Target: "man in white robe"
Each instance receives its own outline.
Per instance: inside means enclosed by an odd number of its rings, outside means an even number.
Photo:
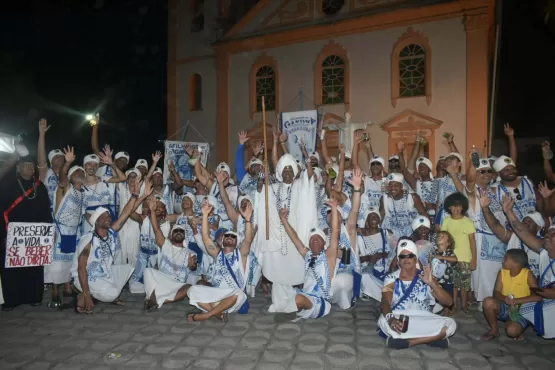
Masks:
[[[144,271],[144,283],[146,295],[145,306],[145,311],[149,312],[160,307],[166,303],[182,301],[187,295],[187,292],[192,284],[187,284],[190,272],[196,270],[197,264],[196,254],[187,248],[188,241],[185,238],[185,225],[174,225],[170,233],[170,237],[166,238],[160,227],[156,214],[156,201],[151,199],[147,202],[150,210],[150,217],[155,236],[156,243],[160,249],[158,257],[157,269],[153,268],[146,268]]]
[[[245,237],[239,246],[237,242],[237,233],[228,231],[223,236],[221,249],[211,238],[208,227],[208,216],[214,207],[206,201],[202,208],[203,217],[202,222],[202,240],[207,252],[214,259],[214,274],[212,280],[212,287],[196,285],[188,289],[189,302],[204,312],[199,314],[189,314],[187,319],[190,322],[207,320],[214,316],[226,322],[228,313],[237,312],[245,314],[249,311],[246,292],[248,276],[251,262],[249,256],[254,233],[253,226],[253,209],[250,203],[240,211],[246,223]]]
[[[279,159],[276,169],[277,182],[269,186],[267,208],[265,198],[265,191],[262,181],[253,201],[256,207],[255,214],[255,222],[258,226],[258,231],[255,242],[258,250],[258,260],[262,267],[263,275],[273,283],[272,290],[272,304],[269,309],[270,312],[296,312],[297,308],[290,296],[288,287],[303,284],[305,272],[304,260],[285,230],[278,213],[282,209],[289,209],[288,221],[298,235],[301,240],[307,240],[310,230],[317,226],[317,215],[315,185],[314,181],[308,178],[307,171],[303,171],[302,177],[294,181],[298,173],[298,167],[292,155],[286,154]],[[268,211],[270,229],[266,231],[266,207]],[[269,240],[265,240],[267,231],[269,235]]]
[[[138,197],[139,187],[134,183],[132,191],[133,195],[124,208],[119,218],[113,224],[109,210],[102,207],[97,208],[90,217],[89,221],[94,227],[93,231],[82,236],[76,251],[72,267],[72,272],[75,288],[82,293],[77,296],[76,313],[92,313],[94,308],[93,298],[103,302],[113,302],[119,305],[124,305],[119,297],[123,288],[133,273],[134,268],[127,264],[114,264],[121,259],[121,248],[117,233],[135,208],[139,204],[151,193],[146,191],[142,197]]]

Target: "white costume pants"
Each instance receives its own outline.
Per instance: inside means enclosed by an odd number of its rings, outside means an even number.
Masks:
[[[417,338],[432,337],[440,334],[443,328],[447,328],[446,338],[454,335],[457,327],[456,322],[451,318],[436,315],[430,312],[419,310],[396,310],[392,312],[397,317],[400,315],[405,315],[409,317],[408,331],[404,333],[397,333],[390,328],[385,317],[381,314],[377,324],[383,332],[388,336],[395,338],[410,339]]]
[[[103,302],[113,302],[119,297],[123,288],[131,276],[134,270],[132,266],[125,264],[121,264],[119,265],[112,265],[111,274],[111,279],[99,278],[97,280],[88,282],[90,294],[96,299]],[[75,279],[75,287],[80,291],[82,291],[82,287],[80,286],[79,279]]]
[[[238,296],[235,305],[223,312],[232,313],[237,312],[245,302],[247,300],[247,296],[242,290],[234,288],[225,288],[201,286],[193,286],[189,289],[188,294],[190,304],[195,306],[205,312],[207,312],[198,303],[216,303],[232,296]]]

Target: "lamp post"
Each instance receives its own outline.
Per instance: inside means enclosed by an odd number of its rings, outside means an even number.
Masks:
[[[85,117],[91,127],[94,126],[95,126],[100,122],[99,113],[94,113],[96,114],[87,114]]]

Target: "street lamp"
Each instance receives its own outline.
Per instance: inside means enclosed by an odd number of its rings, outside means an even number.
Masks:
[[[96,126],[99,122],[100,121],[99,117],[99,113],[95,113],[97,114],[87,114],[85,117],[86,119],[90,125],[91,126]]]

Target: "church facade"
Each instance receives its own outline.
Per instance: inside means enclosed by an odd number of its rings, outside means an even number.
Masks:
[[[233,0],[188,1],[171,0],[169,12],[168,121],[168,136],[174,135],[188,120],[199,133],[189,130],[186,141],[204,141],[200,136],[213,143],[212,160],[233,162],[238,130],[247,130],[256,138],[261,138],[261,96],[265,98],[267,123],[276,125],[280,112],[314,109],[320,109],[327,123],[342,124],[345,113],[349,112],[354,122],[374,122],[365,129],[370,134],[374,151],[384,157],[396,153],[397,141],[404,140],[409,152],[418,132],[428,140],[427,153],[432,160],[449,152],[442,133],[452,132],[461,152],[474,145],[480,149],[488,136],[489,93],[495,47],[495,0],[251,0],[247,11],[226,28],[221,22],[231,13]],[[337,136],[331,138],[330,146],[337,147]]]

